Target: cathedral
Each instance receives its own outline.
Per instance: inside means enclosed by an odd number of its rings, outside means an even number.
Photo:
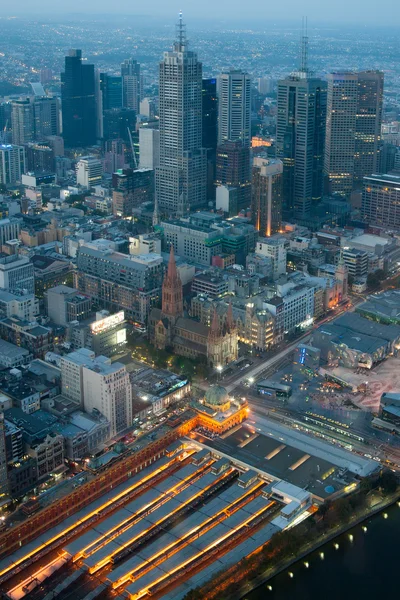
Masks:
[[[237,359],[238,355],[238,333],[231,304],[228,309],[225,320],[221,326],[216,311],[210,327],[184,315],[183,304],[183,286],[176,265],[173,246],[171,247],[168,269],[163,281],[162,292],[162,309],[155,308],[150,312],[148,325],[150,342],[159,349],[170,349],[176,354],[194,359],[202,355],[207,358],[207,363],[212,367],[223,366]]]

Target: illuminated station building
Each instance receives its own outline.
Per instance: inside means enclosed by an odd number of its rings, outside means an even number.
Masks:
[[[116,596],[136,600],[150,596],[167,600],[182,600],[187,592],[212,578],[214,571],[233,569],[243,557],[250,555],[280,531],[298,523],[314,511],[313,503],[350,492],[357,487],[359,481],[354,475],[365,476],[378,467],[377,463],[339,449],[333,463],[321,457],[327,451],[322,442],[314,442],[315,455],[307,445],[284,443],[275,429],[280,426],[271,421],[265,434],[245,421],[248,411],[247,403],[235,401],[222,386],[210,386],[203,398],[184,413],[173,414],[155,431],[137,439],[134,447],[94,474],[87,471],[88,479],[71,493],[47,506],[25,507],[24,513],[37,512],[0,533],[0,585],[10,598],[23,598],[40,583],[44,598],[73,587],[76,600],[88,600],[87,590],[91,599]],[[24,570],[39,558],[36,574]]]
[[[194,410],[198,413],[200,425],[206,429],[212,432],[220,435],[244,421],[248,414],[249,410],[246,401],[239,401],[230,398],[225,388],[218,385],[214,385],[209,388],[201,401],[191,403]]]

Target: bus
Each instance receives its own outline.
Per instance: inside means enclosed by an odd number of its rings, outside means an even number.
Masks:
[[[291,386],[282,384],[271,380],[262,380],[257,383],[257,390],[258,394],[263,395],[274,397],[287,398],[291,397],[292,391]]]

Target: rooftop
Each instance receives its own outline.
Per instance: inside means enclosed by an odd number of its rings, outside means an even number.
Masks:
[[[11,360],[19,359],[20,358],[29,356],[29,351],[13,344],[6,341],[0,338],[0,356],[5,357]]]
[[[390,319],[400,319],[400,290],[390,290],[383,293],[371,295],[368,298],[366,302],[357,307],[357,312],[375,313],[378,316]]]
[[[4,411],[5,418],[24,430],[28,435],[34,436],[41,434],[46,430],[53,427],[57,422],[57,418],[49,413],[42,410],[39,410],[30,415],[24,412],[20,408],[14,407]]]
[[[106,260],[128,268],[144,271],[150,266],[153,266],[164,263],[161,255],[153,253],[148,255],[128,255],[108,249],[96,249],[83,245],[79,249],[79,255],[88,255]]]

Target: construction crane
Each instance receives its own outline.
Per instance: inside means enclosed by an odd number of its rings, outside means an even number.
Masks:
[[[7,119],[4,126],[3,130],[0,135],[0,142],[4,143],[5,145],[7,142],[7,135],[8,119]]]
[[[134,166],[135,169],[139,168],[138,167],[135,150],[134,149],[133,141],[131,132],[129,126],[127,129],[131,147],[132,155]]]

